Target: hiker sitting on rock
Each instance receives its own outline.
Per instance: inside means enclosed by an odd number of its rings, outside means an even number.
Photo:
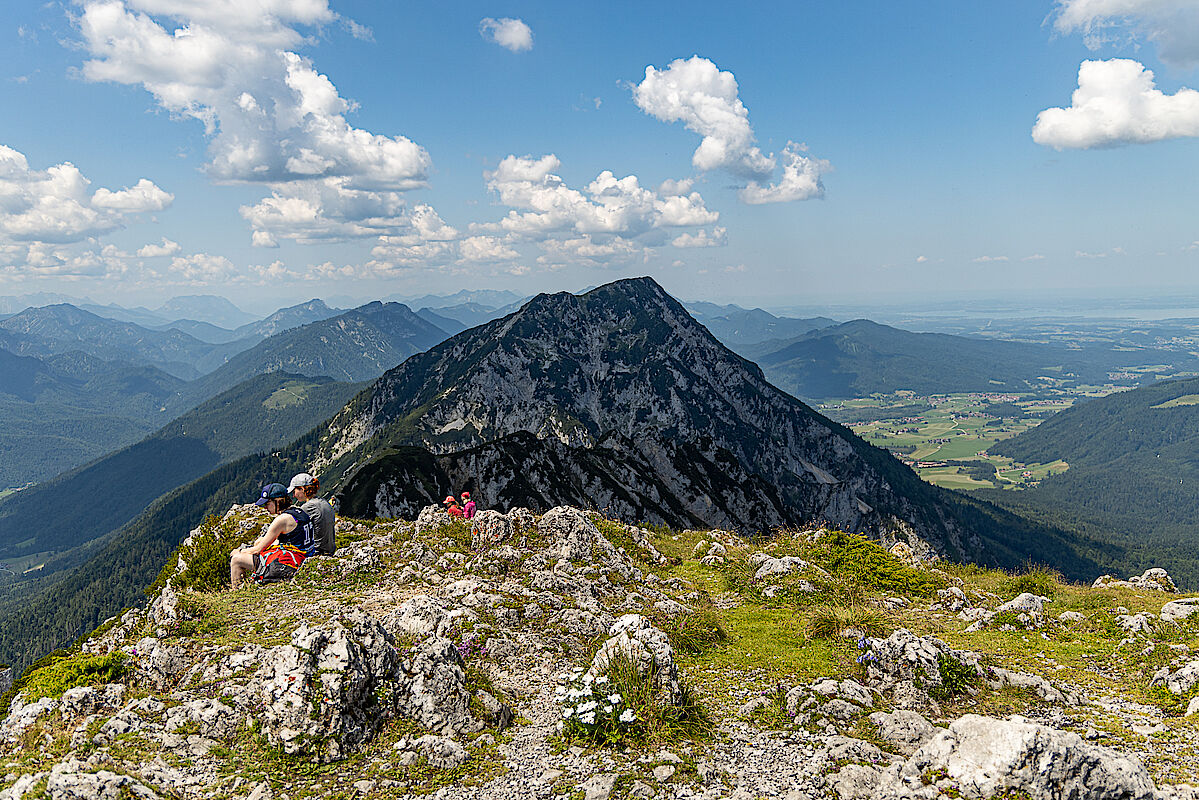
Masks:
[[[319,487],[318,479],[307,473],[300,473],[293,477],[289,485],[288,489],[300,507],[312,520],[315,528],[317,541],[316,554],[323,555],[333,555],[336,549],[335,525],[336,521],[335,511],[327,501],[316,497]]]
[[[273,483],[264,487],[255,505],[264,506],[270,513],[277,514],[265,531],[249,548],[233,550],[230,555],[230,580],[232,589],[238,589],[245,575],[252,572],[252,577],[258,582],[271,582],[292,577],[306,558],[317,550],[316,533],[312,519],[301,508],[293,507],[291,493],[281,484]]]
[[[470,498],[470,493],[463,491],[461,495],[463,502],[463,518],[467,520],[473,519],[476,509],[476,503]]]
[[[450,517],[462,519],[463,515],[463,511],[454,496],[451,495],[446,497],[443,502],[446,512]]]

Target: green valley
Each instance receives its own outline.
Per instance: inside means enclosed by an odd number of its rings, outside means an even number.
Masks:
[[[928,482],[949,489],[1027,489],[1038,485],[1044,478],[1067,471],[1069,462],[1046,451],[1037,459],[1020,459],[991,451],[999,443],[1030,430],[1055,413],[1071,407],[1079,398],[1102,397],[1122,389],[1111,384],[1103,386],[1085,386],[1074,389],[1050,389],[1034,394],[1001,394],[961,393],[918,396],[908,390],[818,405],[818,411],[846,425],[869,443],[890,451]]]

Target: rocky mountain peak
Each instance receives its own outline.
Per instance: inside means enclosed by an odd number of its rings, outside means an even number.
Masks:
[[[315,466],[352,501],[354,513],[413,513],[436,496],[431,485],[458,475],[488,503],[592,503],[610,499],[620,513],[680,525],[714,524],[747,532],[824,520],[850,530],[929,541],[940,551],[979,554],[983,546],[912,472],[766,381],[758,367],[729,351],[651,278],[621,280],[581,294],[541,294],[508,316],[453,337],[388,372],[333,419],[320,444]],[[399,463],[390,455],[407,446],[425,450],[435,458]],[[417,480],[412,470],[417,462],[440,471]],[[533,446],[513,437],[522,433],[535,435]],[[399,468],[413,480],[399,481],[390,469]],[[400,498],[394,488],[418,491]]]

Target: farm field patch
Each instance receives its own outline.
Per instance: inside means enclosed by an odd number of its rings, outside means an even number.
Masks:
[[[1115,386],[1085,386],[1066,392],[1055,388],[1044,394],[991,394],[971,393],[925,396],[902,392],[824,404],[818,410],[843,423],[872,445],[887,449],[913,468],[924,480],[949,489],[997,488],[1018,489],[1033,487],[1046,477],[1067,470],[1070,466],[1061,459],[1042,464],[1021,463],[987,452],[997,443],[1030,429],[1058,411],[1068,408],[1080,397],[1100,397],[1120,389]]]

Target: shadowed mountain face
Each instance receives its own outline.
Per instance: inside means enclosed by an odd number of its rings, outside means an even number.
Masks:
[[[573,503],[601,507],[606,504],[635,518],[685,525],[705,524],[747,531],[817,522],[893,538],[897,529],[909,529],[948,554],[982,560],[1012,556],[961,524],[951,502],[888,455],[768,383],[756,366],[729,351],[651,279],[633,279],[610,284],[583,295],[540,295],[511,316],[460,334],[389,372],[335,417],[316,457],[329,478],[339,479],[347,513],[368,516],[389,510],[410,509],[450,489],[467,488],[485,505]],[[433,459],[421,461],[410,451],[393,451],[404,446],[428,450]],[[425,497],[410,487],[446,481]]]

